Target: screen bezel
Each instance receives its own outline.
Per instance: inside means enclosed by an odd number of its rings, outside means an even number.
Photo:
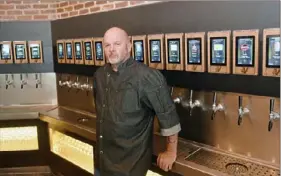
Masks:
[[[235,48],[236,46],[235,50],[235,54],[236,58],[233,59],[235,59],[235,63],[236,67],[254,67],[255,65],[255,40],[256,40],[255,36],[237,36],[236,39]],[[239,39],[245,39],[243,38],[248,38],[253,39],[253,53],[252,58],[253,56],[252,63],[251,65],[245,64],[238,64],[238,49],[239,51],[238,43]]]
[[[187,38],[186,43],[187,41],[186,46],[187,46],[186,48],[187,52],[186,50],[187,56],[187,63],[191,65],[201,65],[202,63],[202,38],[198,37],[196,38]],[[189,41],[191,40],[198,40],[200,43],[200,53],[199,51],[200,55],[200,58],[199,63],[194,63],[190,62],[189,51]]]
[[[149,47],[150,51],[150,62],[153,63],[161,63],[162,61],[162,54],[161,49],[162,51],[161,40],[159,39],[152,39],[148,42],[150,42],[150,49]],[[153,41],[158,41],[159,43],[159,56],[160,60],[158,61],[153,61],[152,58],[152,42],[155,42]]]
[[[280,68],[280,65],[270,65],[268,64],[269,60],[269,55],[268,57],[269,51],[269,47],[268,49],[269,45],[269,38],[272,37],[280,37],[280,35],[267,35],[266,38],[266,59],[265,60],[267,69],[268,68]]]
[[[168,55],[167,59],[168,63],[173,64],[180,64],[181,62],[181,46],[180,41],[182,41],[178,38],[169,38],[171,39],[167,39],[167,45],[168,51]],[[178,54],[179,60],[178,62],[171,62],[170,59],[170,47],[169,42],[171,41],[177,41],[179,43],[178,46],[178,50],[179,56]]]
[[[227,37],[210,37],[210,47],[209,45],[210,49],[210,65],[217,66],[226,66],[227,64],[227,53],[228,55],[227,46]],[[212,53],[213,49],[212,48],[213,40],[217,40],[215,39],[224,39],[225,41],[225,57],[224,55],[225,59],[225,63],[213,63],[212,60],[213,60],[212,55],[213,51]]]

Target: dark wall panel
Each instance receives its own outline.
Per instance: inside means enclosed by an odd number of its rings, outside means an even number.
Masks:
[[[159,33],[198,32],[205,32],[219,30],[260,29],[260,41],[259,76],[215,75],[217,74],[179,72],[175,71],[162,71],[170,85],[202,90],[216,90],[220,91],[244,93],[268,96],[280,97],[280,78],[267,78],[261,76],[262,50],[262,29],[280,27],[280,2],[276,1],[219,1],[185,1],[179,1],[177,2],[164,2],[150,5],[124,9],[101,13],[59,20],[52,22],[52,27],[53,45],[57,39],[81,38],[86,37],[102,37],[105,31],[112,26],[119,26],[125,29],[131,35],[135,35]],[[55,64],[55,72],[92,75],[95,70],[93,66],[82,66],[62,64]]]
[[[0,73],[21,73],[50,72],[54,72],[53,59],[52,37],[51,28],[51,22],[2,22],[0,25],[0,41],[16,41],[23,40],[27,41],[32,40],[41,40],[43,47],[43,54],[44,64],[14,64],[0,65]]]

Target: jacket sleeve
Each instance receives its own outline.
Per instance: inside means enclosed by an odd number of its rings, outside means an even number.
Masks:
[[[159,124],[161,131],[160,130],[161,135],[165,136],[169,136],[178,133],[181,129],[181,127],[179,119],[174,102],[173,101],[168,86],[164,77],[160,72],[160,71],[152,69],[149,73],[144,76],[144,79],[142,85],[145,103],[148,107],[154,111],[159,121]]]

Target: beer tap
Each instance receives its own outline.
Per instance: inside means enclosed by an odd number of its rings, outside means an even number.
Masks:
[[[26,78],[25,79],[23,78],[23,74],[20,74],[20,77],[21,89],[23,89],[24,85],[27,85],[27,79],[26,81],[27,75],[26,73]]]
[[[35,75],[36,87],[37,88],[40,86],[38,85],[42,86],[41,78],[41,74],[39,72],[39,76],[38,76],[37,72]]]
[[[82,90],[86,90],[87,97],[90,90],[89,78],[87,76],[86,81],[86,83],[82,84],[81,87]]]
[[[238,120],[238,125],[241,125],[242,121],[242,119],[243,115],[248,114],[250,112],[249,109],[244,107],[243,109],[242,102],[242,96],[239,96],[239,107],[238,111],[239,115]]]
[[[190,113],[190,117],[192,115],[192,111],[194,107],[200,107],[201,105],[200,101],[199,100],[195,100],[193,103],[193,90],[190,90],[189,96],[189,100],[188,105],[190,109],[189,108]]]
[[[218,104],[217,106],[216,102],[217,98],[217,94],[218,93],[214,92],[213,99],[212,111],[211,120],[213,120],[217,111],[221,111],[225,108],[221,105],[223,104]]]
[[[182,98],[181,97],[177,97],[173,99],[173,102],[177,104],[180,104],[182,100]],[[170,93],[171,91],[170,95],[172,96],[173,95],[173,91],[174,89],[175,88],[171,87],[171,89]]]
[[[273,121],[277,119],[280,119],[280,114],[276,112],[274,112],[274,104],[275,100],[274,99],[270,99],[270,111],[269,118],[268,131],[272,131],[271,130],[273,126]]]
[[[13,85],[14,88],[14,76],[15,75],[11,74],[11,79],[9,79],[9,75],[5,75],[5,77],[6,89],[8,89],[10,85]]]
[[[77,89],[76,92],[77,94],[79,91],[81,86],[80,85],[79,80],[79,76],[76,76],[76,80],[72,85],[73,88]]]

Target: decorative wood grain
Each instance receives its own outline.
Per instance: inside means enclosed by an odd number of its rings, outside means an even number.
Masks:
[[[10,57],[9,59],[1,59],[0,57],[0,64],[13,64],[14,61],[13,60],[12,44],[12,42],[10,41],[2,41],[1,43],[0,41],[0,46],[5,45],[9,45],[9,49]],[[1,52],[0,56],[3,57]]]
[[[185,33],[185,59],[185,69],[186,71],[195,72],[205,72],[205,61],[206,63],[205,56],[205,32],[196,32],[194,33]],[[188,64],[188,52],[187,52],[189,48],[187,41],[187,39],[191,39],[194,38],[200,38],[201,40],[201,64]]]
[[[149,67],[161,70],[165,69],[165,64],[166,64],[164,52],[164,34],[150,34],[152,35],[148,35],[148,61]],[[151,52],[150,40],[160,40],[160,54],[161,62],[159,63],[155,63],[151,62],[151,54],[150,50]]]
[[[208,54],[207,52],[208,58],[208,72],[211,73],[225,74],[229,74],[230,72],[230,37],[231,31],[229,30],[225,31],[211,31],[207,33],[208,37],[207,48]],[[226,52],[227,52],[226,59],[226,66],[221,66],[211,65],[211,47],[210,38],[212,37],[226,37],[226,45],[227,43]]]
[[[259,30],[254,29],[252,30],[237,30],[233,31],[233,51],[232,49],[233,57],[232,64],[233,70],[233,74],[250,75],[258,75],[258,65],[259,55],[258,51],[259,47]],[[242,66],[236,66],[236,39],[237,37],[241,37],[244,36],[253,36],[254,38],[254,67]]]
[[[267,41],[267,37],[271,35],[276,35],[280,36],[280,28],[267,28],[269,29],[264,29],[263,32],[263,67],[262,74],[263,76],[276,77],[280,77],[280,68],[270,68],[266,67],[266,53],[267,47],[266,49],[267,45],[266,43]]]

